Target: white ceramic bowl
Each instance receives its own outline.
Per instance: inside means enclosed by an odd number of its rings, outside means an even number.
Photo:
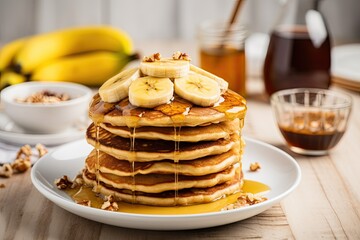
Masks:
[[[29,82],[15,85],[5,88],[1,93],[1,103],[3,104],[5,112],[17,125],[32,133],[58,133],[68,128],[86,114],[92,94],[92,92],[89,88],[79,84],[63,82]],[[15,101],[16,98],[25,98],[42,90],[46,90],[60,94],[64,93],[70,96],[70,100],[57,103],[20,103]]]

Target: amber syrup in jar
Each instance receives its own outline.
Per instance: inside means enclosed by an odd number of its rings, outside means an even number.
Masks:
[[[321,45],[316,47],[313,43],[307,30],[306,26],[296,25],[294,26],[285,26],[277,28],[271,35],[268,50],[265,60],[264,67],[264,80],[266,92],[270,95],[279,90],[304,87],[319,88],[328,88],[330,84],[331,48],[330,40],[328,35]]]

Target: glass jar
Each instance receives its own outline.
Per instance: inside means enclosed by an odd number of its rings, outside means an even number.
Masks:
[[[229,29],[228,23],[222,22],[206,22],[201,24],[199,30],[200,67],[226,80],[229,84],[229,88],[243,96],[246,96],[246,90],[245,45],[246,32],[244,26],[237,24],[233,24]]]
[[[329,87],[331,79],[330,71],[331,61],[331,44],[327,27],[320,12],[313,10],[309,10],[302,15],[297,17],[298,21],[292,24],[286,23],[279,23],[271,33],[269,45],[264,64],[264,80],[266,92],[270,95],[275,92],[284,89],[304,87],[319,88],[325,89]]]

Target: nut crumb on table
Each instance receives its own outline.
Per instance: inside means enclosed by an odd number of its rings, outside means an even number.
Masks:
[[[15,173],[21,173],[25,172],[29,169],[31,168],[32,149],[30,145],[26,144],[26,145],[21,146],[17,153],[15,158],[12,162],[6,163],[1,166],[0,167],[0,177],[8,178],[12,176],[14,172]],[[45,155],[48,151],[45,146],[39,143],[35,147],[38,151],[38,156],[39,158]]]
[[[5,188],[5,184],[1,183],[0,184],[0,188]]]
[[[6,164],[2,164],[4,165],[0,167],[0,177],[8,178],[12,176],[13,174],[13,169],[10,163],[4,163]]]

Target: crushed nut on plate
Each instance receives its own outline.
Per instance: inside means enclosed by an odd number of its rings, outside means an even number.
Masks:
[[[172,58],[175,60],[182,60],[191,61],[191,60],[190,56],[186,53],[183,53],[179,51],[177,51],[173,53]]]
[[[0,167],[0,177],[3,177],[8,178],[12,176],[13,174],[13,169],[10,163],[5,163],[4,165]]]
[[[111,195],[110,195],[106,197],[106,200],[101,207],[101,209],[111,211],[117,211],[118,209],[118,205],[116,201],[115,203],[115,198]]]
[[[256,162],[252,163],[250,165],[250,171],[254,171],[253,172],[258,170],[262,168],[261,167],[260,163]]]
[[[85,206],[91,207],[91,201],[89,200],[82,200],[80,201],[75,201],[77,204]]]
[[[82,177],[82,174],[81,173],[77,175],[72,182],[73,182],[71,186],[72,189],[80,186],[84,185],[84,181]]]
[[[230,204],[222,209],[222,211],[227,210],[235,209],[239,208],[256,204],[266,201],[267,199],[266,197],[255,195],[251,193],[241,193],[236,202],[232,204]]]
[[[69,180],[69,179],[65,174],[64,176],[60,178],[55,180],[55,185],[56,185],[58,189],[64,190],[72,186],[73,184],[73,182]]]
[[[161,54],[159,53],[155,53],[149,56],[144,56],[143,58],[143,62],[155,62],[156,60],[160,60],[161,58]]]

